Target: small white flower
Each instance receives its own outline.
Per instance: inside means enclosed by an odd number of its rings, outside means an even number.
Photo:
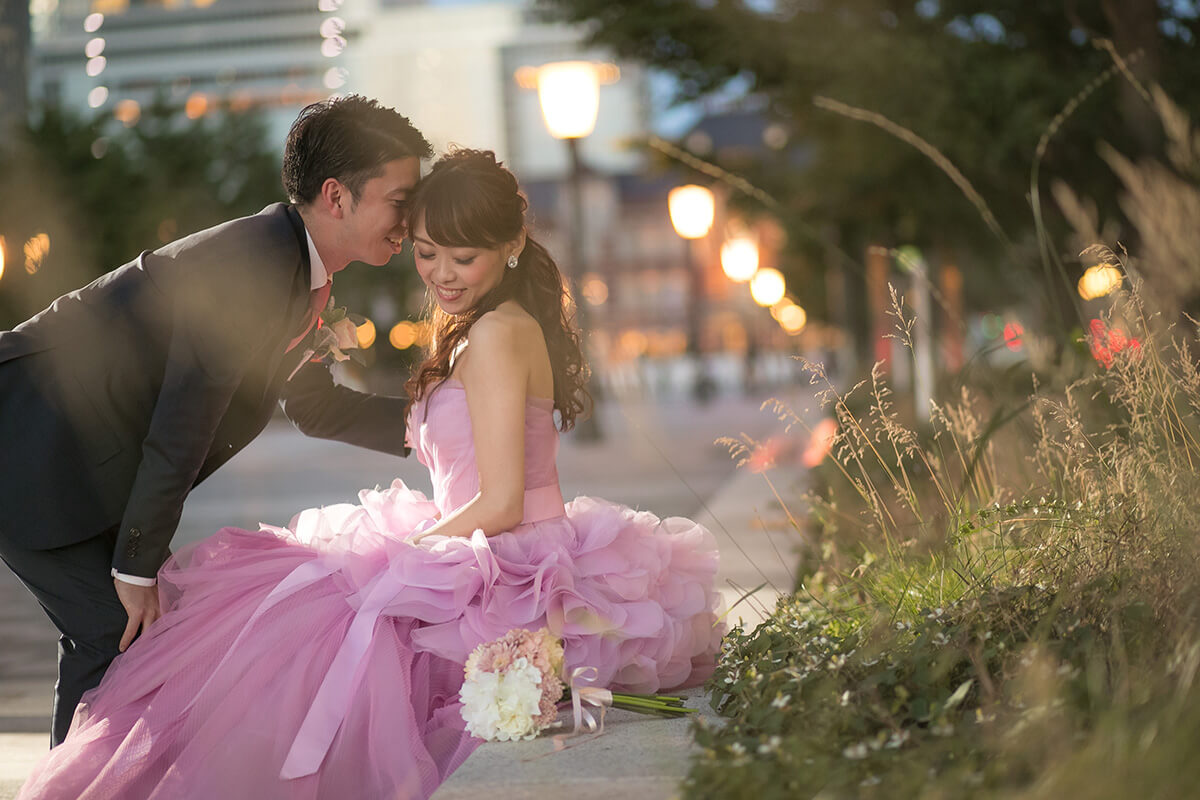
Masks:
[[[839,704],[844,707],[848,706],[850,698],[850,691],[846,689],[841,695],[839,699]]]
[[[789,704],[791,697],[790,693],[785,695],[778,695],[772,700],[771,705],[772,707],[782,709],[786,707]]]
[[[931,728],[931,733],[936,736],[943,737],[948,737],[954,734],[955,728],[953,724],[948,722],[940,722]]]
[[[843,757],[852,760],[860,760],[864,759],[868,756],[869,752],[867,744],[860,742],[847,747],[843,751]]]
[[[474,672],[463,684],[460,694],[462,702],[461,713],[469,733],[481,739],[502,741],[532,739],[538,734],[536,720],[540,712],[542,672],[523,657],[517,659],[504,673]]]
[[[773,734],[766,742],[759,745],[758,749],[758,753],[762,755],[770,754],[772,752],[778,749],[781,743],[781,737]]]
[[[878,785],[882,782],[882,779],[877,775],[872,774],[860,782],[860,786],[867,787]]]
[[[734,754],[738,756],[742,756],[747,752],[745,746],[738,742],[736,742],[729,746],[729,750]]]
[[[907,742],[910,737],[909,730],[903,729],[892,733],[884,747],[890,749],[897,749]]]

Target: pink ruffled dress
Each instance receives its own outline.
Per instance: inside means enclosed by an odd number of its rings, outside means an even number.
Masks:
[[[685,518],[664,518],[584,495],[563,506],[555,465],[558,439],[550,400],[530,399],[526,408],[526,514],[518,528],[489,538],[477,531],[471,539],[432,537],[415,546],[405,541],[419,526],[468,502],[479,491],[471,431],[463,386],[447,380],[413,410],[409,433],[417,455],[433,474],[434,500],[395,481],[389,489],[361,491],[358,503],[302,510],[288,528],[226,529],[179,552],[158,574],[165,615],[112,665],[100,686],[84,696],[67,739],[38,765],[18,796],[28,798],[170,798],[427,798],[480,742],[466,733],[458,699],[465,659],[473,648],[516,627],[547,627],[564,640],[566,667],[597,667],[598,685],[645,693],[699,683],[711,673],[719,643],[716,542],[710,532]]]

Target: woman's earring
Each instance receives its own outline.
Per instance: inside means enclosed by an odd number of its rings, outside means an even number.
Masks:
[[[515,269],[518,265],[518,258],[515,254],[508,257],[506,264],[507,268],[511,269]]]

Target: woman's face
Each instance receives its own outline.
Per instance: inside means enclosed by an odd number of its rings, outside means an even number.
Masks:
[[[448,247],[434,243],[427,235],[423,215],[417,222],[411,235],[414,245],[414,260],[420,277],[444,312],[453,315],[465,313],[473,308],[502,281],[508,255],[520,253],[515,243],[495,249],[468,247]]]

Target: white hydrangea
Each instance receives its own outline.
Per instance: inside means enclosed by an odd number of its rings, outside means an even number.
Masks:
[[[533,739],[538,733],[536,722],[539,715],[542,676],[539,670],[522,657],[515,660],[509,668],[502,673],[476,671],[466,679],[460,692],[462,702],[461,715],[466,722],[468,732],[477,737],[487,740],[509,741]]]

